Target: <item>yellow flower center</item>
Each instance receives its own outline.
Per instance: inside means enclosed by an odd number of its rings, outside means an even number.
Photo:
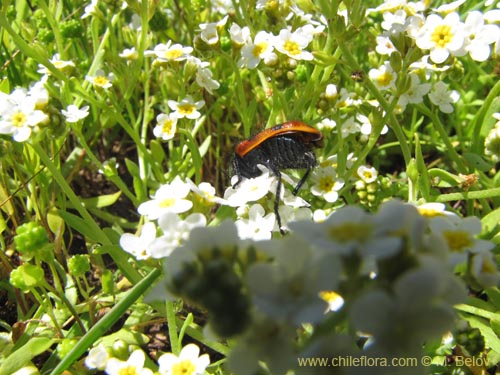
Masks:
[[[361,174],[363,174],[363,176],[366,180],[374,178],[373,177],[373,173],[369,171],[365,171]]]
[[[339,298],[343,298],[340,295],[333,291],[321,291],[319,294],[320,298],[324,300],[325,302],[329,303],[334,301]]]
[[[182,115],[187,115],[193,113],[195,109],[195,106],[192,104],[179,104],[177,107],[178,112]]]
[[[162,132],[168,134],[172,132],[173,124],[174,123],[173,120],[167,120],[163,123],[162,128]]]
[[[437,210],[428,208],[423,208],[419,207],[417,208],[420,214],[420,215],[431,218],[434,217],[443,216],[445,215],[441,212]]]
[[[287,40],[284,44],[284,49],[291,55],[297,55],[301,53],[301,49],[299,45],[295,42],[290,40]]]
[[[12,124],[16,127],[23,127],[26,121],[26,116],[23,112],[19,111],[15,113],[14,113],[11,118]]]
[[[159,207],[162,208],[167,208],[173,206],[175,202],[175,199],[173,198],[165,198],[167,199],[163,199],[159,204]]]
[[[118,375],[138,375],[138,373],[135,366],[128,366],[123,368],[122,368],[118,370]]]
[[[101,76],[96,76],[93,81],[95,85],[103,87],[109,83],[109,79],[108,81],[107,77]]]
[[[191,375],[195,373],[196,367],[191,360],[187,359],[177,363],[172,366],[172,375]]]
[[[176,59],[182,56],[183,55],[183,51],[180,49],[170,49],[165,52],[165,58],[168,59]]]
[[[496,264],[495,264],[488,260],[484,260],[482,264],[481,271],[486,274],[495,274],[497,271]]]
[[[449,247],[452,252],[461,252],[465,249],[471,247],[473,244],[470,236],[467,232],[461,231],[444,231],[443,234],[448,243]]]
[[[438,46],[442,48],[443,48],[450,42],[452,37],[451,28],[449,25],[440,25],[435,27],[434,31],[431,36],[431,40]]]
[[[342,224],[334,226],[328,229],[328,233],[331,239],[341,243],[352,241],[364,242],[368,238],[371,231],[371,227],[367,224],[363,224],[350,222],[347,222]]]
[[[256,44],[252,52],[253,56],[257,58],[267,49],[269,43],[263,42],[260,43]]]
[[[382,87],[387,86],[390,84],[393,79],[393,75],[389,72],[385,72],[378,76],[377,79],[378,85]]]
[[[324,177],[320,178],[319,182],[319,186],[320,190],[326,192],[330,192],[333,188],[335,184],[335,181],[329,176]]]

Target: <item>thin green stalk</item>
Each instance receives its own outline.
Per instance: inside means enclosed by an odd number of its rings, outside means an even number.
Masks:
[[[174,302],[170,301],[166,301],[166,310],[169,336],[172,354],[173,353],[177,356],[180,352],[180,347],[179,336],[178,336],[176,320]]]
[[[500,94],[500,81],[499,79],[489,93],[480,109],[477,113],[473,120],[473,131],[471,136],[472,138],[472,143],[471,150],[473,153],[482,154],[481,129],[483,125],[485,117],[487,113],[490,109],[495,99],[497,101]]]
[[[373,83],[370,79],[365,79],[364,82],[366,88],[377,100],[381,106],[386,112],[386,118],[389,126],[393,131],[399,142],[406,166],[410,163],[411,157],[411,152],[409,147],[407,138],[405,136],[401,126],[397,120],[393,112],[393,105],[389,105],[389,104],[382,94]],[[360,67],[347,45],[341,43],[340,47],[342,51],[342,56],[347,62],[348,66],[355,70],[359,70]]]
[[[458,171],[465,174],[467,173],[467,168],[465,164],[460,156],[456,151],[449,138],[446,132],[442,123],[437,115],[423,104],[418,104],[417,107],[422,113],[428,116],[431,120],[435,129],[437,130],[441,139],[439,140],[443,141],[450,157],[457,166]]]
[[[22,53],[27,56],[33,58],[36,62],[45,66],[49,70],[52,75],[65,82],[68,82],[68,77],[60,72],[50,61],[46,51],[42,47],[37,45],[33,46],[28,45],[20,35],[14,30],[5,16],[4,13],[0,13],[0,29],[4,29],[11,37],[13,41]]]
[[[482,199],[496,197],[500,197],[500,188],[493,188],[491,189],[480,190],[474,191],[462,192],[443,194],[437,197],[435,201],[443,203],[445,202],[463,200],[478,199]]]
[[[84,354],[96,340],[105,335],[105,334],[123,315],[132,305],[135,301],[143,295],[146,291],[155,281],[159,277],[162,272],[158,269],[154,269],[128,292],[123,299],[118,302],[109,312],[82,337],[71,351],[67,354],[50,374],[51,375],[60,375]]]
[[[110,245],[112,244],[108,237],[100,228],[84,206],[81,201],[76,195],[66,181],[64,177],[55,166],[43,149],[39,143],[29,145],[37,152],[42,162],[47,168],[49,170],[63,192],[68,198],[74,207],[90,227],[95,231],[95,235],[99,242],[106,245]]]

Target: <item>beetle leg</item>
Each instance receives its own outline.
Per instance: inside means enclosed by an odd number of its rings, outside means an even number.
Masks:
[[[299,182],[297,184],[293,191],[293,195],[297,195],[299,190],[307,179],[312,169],[313,168],[308,168],[306,172]]]
[[[276,176],[278,180],[276,191],[274,206],[274,210],[278,226],[281,234],[284,236],[285,232],[282,228],[281,218],[279,212],[279,206],[281,191],[282,186],[282,182],[281,173],[278,171],[273,172]]]

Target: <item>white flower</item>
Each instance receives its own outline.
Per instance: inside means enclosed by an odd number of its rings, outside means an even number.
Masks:
[[[361,127],[359,123],[355,121],[355,118],[351,116],[341,124],[340,129],[341,127],[341,131],[340,133],[342,138],[345,138],[351,134],[355,134],[361,131]]]
[[[433,88],[428,97],[432,103],[439,107],[440,111],[447,113],[452,113],[454,110],[452,103],[456,103],[459,99],[459,94],[456,90],[448,91],[448,85],[440,81],[435,83]]]
[[[367,260],[370,258],[378,259],[393,255],[400,250],[401,239],[382,232],[383,226],[378,226],[374,218],[359,207],[355,206],[344,206],[336,211],[323,222],[315,223],[305,221],[290,223],[290,229],[308,241],[313,245],[326,252],[331,252],[343,255],[351,255],[356,252],[361,255]]]
[[[442,263],[427,261],[418,268],[411,269],[396,279],[393,289],[390,293],[384,289],[371,289],[357,298],[350,307],[349,314],[354,329],[369,334],[374,338],[368,349],[382,356],[393,355],[406,355],[411,356],[421,354],[422,343],[439,337],[453,327],[455,315],[453,305],[466,301],[466,293],[463,283],[451,274],[443,270]]]
[[[374,82],[378,89],[383,90],[394,89],[397,77],[389,62],[385,62],[384,65],[377,69],[370,69],[369,74],[370,79]]]
[[[173,44],[172,46],[172,41],[169,41],[165,44],[159,44],[154,47],[153,51],[147,51],[147,56],[152,54],[156,55],[156,61],[160,62],[177,61],[182,61],[187,59],[190,55],[193,50],[193,47],[186,47],[179,44]]]
[[[191,96],[187,96],[179,102],[172,100],[168,100],[167,105],[173,110],[176,117],[181,118],[185,117],[189,119],[198,119],[201,115],[198,110],[204,106],[205,102],[202,100],[195,102]]]
[[[421,84],[419,77],[415,74],[410,74],[410,80],[411,84],[407,91],[404,92],[400,97],[398,103],[404,109],[408,103],[416,104],[422,102],[424,97],[430,90],[431,84],[427,83]]]
[[[216,195],[216,190],[210,183],[206,182],[202,182],[198,185],[188,179],[187,181],[190,185],[192,190],[199,198],[203,204],[213,205],[211,204],[227,204],[226,200],[217,196]]]
[[[228,17],[227,14],[223,19],[215,23],[204,23],[199,25],[201,30],[201,39],[206,43],[210,45],[216,44],[219,40],[219,36],[217,30],[218,27],[221,27],[225,25],[227,21]]]
[[[338,311],[344,304],[344,299],[339,294],[335,292],[330,290],[331,291],[321,291],[319,294],[320,298],[324,300],[324,301],[328,303],[328,307],[327,311]]]
[[[378,173],[376,169],[373,167],[368,167],[363,165],[357,168],[357,174],[360,178],[363,181],[367,184],[371,183],[375,181],[376,181]]]
[[[325,98],[330,99],[334,99],[338,96],[338,92],[337,87],[335,84],[328,84],[325,89]]]
[[[478,11],[473,11],[468,13],[468,15],[465,21],[465,28],[466,44],[465,48],[469,53],[473,60],[481,62],[487,60],[490,54],[490,46],[488,45],[495,43],[500,37],[500,28],[496,25],[484,25],[484,17],[482,13]]]
[[[311,191],[313,195],[322,197],[324,199],[328,202],[332,203],[337,201],[338,197],[338,192],[344,185],[344,181],[342,178],[338,178],[336,172],[335,168],[328,166],[326,167],[321,167],[314,170],[311,179],[313,184],[311,188]]]
[[[121,235],[120,240],[120,247],[127,252],[132,255],[138,260],[142,260],[147,259],[151,257],[151,245],[156,238],[156,228],[155,223],[149,222],[142,226],[140,237],[129,233],[125,233]]]
[[[93,76],[89,75],[86,76],[86,80],[92,83],[95,87],[99,87],[105,89],[112,87],[112,81],[114,80],[114,76],[113,73],[106,74],[102,69],[98,69]]]
[[[156,137],[161,138],[164,140],[168,140],[172,139],[175,135],[177,126],[177,119],[176,115],[172,113],[167,115],[167,114],[162,113],[157,116],[156,121],[157,119],[157,124],[153,130],[153,133]]]
[[[416,206],[416,207],[420,215],[431,219],[435,217],[449,216],[458,217],[454,212],[446,211],[446,207],[444,203],[428,202],[430,203],[426,203]]]
[[[230,28],[229,31],[230,37],[232,41],[238,45],[242,45],[248,43],[252,42],[251,41],[250,29],[246,26],[242,28],[238,25],[235,23],[233,23]]]
[[[313,60],[313,55],[309,52],[304,50],[309,44],[313,39],[313,35],[304,28],[299,28],[292,33],[289,29],[282,29],[277,37],[275,37],[274,45],[277,50],[282,53],[296,60]]]
[[[182,349],[178,357],[172,353],[166,353],[159,357],[158,361],[159,365],[159,371],[160,375],[202,375],[205,371],[206,367],[210,364],[210,359],[208,354],[199,355],[200,351],[198,347],[194,344],[189,344],[182,348]]]
[[[192,229],[206,226],[206,220],[205,216],[199,213],[190,214],[184,221],[176,214],[172,212],[163,214],[159,219],[158,224],[159,228],[163,231],[163,235],[157,238],[149,245],[149,249],[151,257],[157,259],[168,257],[175,249],[183,244],[187,240]]]
[[[497,263],[495,259],[494,255],[490,250],[483,251],[478,252],[473,255],[472,260],[471,269],[470,267],[471,273],[483,288],[498,286],[500,282],[500,274]]]
[[[449,13],[443,20],[439,15],[433,14],[429,15],[425,21],[425,23],[416,39],[416,43],[418,47],[424,50],[430,50],[430,59],[436,63],[443,63],[451,54],[455,56],[462,56],[465,54],[464,45],[465,41],[464,26],[460,21],[458,13]]]
[[[80,109],[75,105],[69,105],[66,110],[61,110],[61,113],[66,117],[66,121],[70,123],[75,123],[85,118],[89,115],[89,106],[85,106]]]
[[[247,275],[249,287],[255,307],[265,315],[273,319],[287,322],[297,327],[304,323],[315,323],[322,319],[326,304],[319,296],[319,292],[336,288],[340,273],[340,261],[334,253],[326,254],[319,256],[314,253],[309,246],[307,241],[293,235],[289,235],[282,240],[269,242],[267,246],[274,256],[274,263],[258,263],[249,268]]]
[[[81,17],[81,19],[84,19],[96,13],[96,11],[98,0],[91,0],[91,3],[85,7],[84,12],[84,13]]]
[[[406,27],[406,20],[407,14],[404,9],[398,9],[395,13],[387,12],[383,12],[383,20],[381,24],[382,28],[392,35],[396,35],[404,31]]]
[[[28,93],[23,89],[16,89],[9,95],[3,95],[2,102],[0,105],[0,134],[12,134],[14,140],[18,142],[24,142],[29,138],[34,127],[48,120],[48,116],[43,111],[36,109],[36,99],[26,94]]]
[[[235,223],[238,230],[238,234],[241,239],[265,240],[271,239],[271,233],[274,228],[276,219],[274,213],[271,213],[265,216],[264,208],[259,204],[255,204],[250,207],[248,214],[248,219],[238,219]]]
[[[153,375],[153,371],[149,369],[144,367],[145,355],[143,351],[137,348],[130,356],[127,361],[121,361],[115,358],[111,358],[107,361],[105,370],[108,375],[120,375],[124,374],[133,375]]]
[[[466,262],[468,258],[469,254],[473,254],[489,250],[493,247],[492,243],[484,240],[480,240],[475,238],[481,231],[481,221],[476,217],[468,217],[461,219],[457,217],[449,216],[438,216],[429,222],[429,227],[432,233],[439,235],[445,240],[444,243],[448,247],[449,255],[449,263],[453,266]]]
[[[253,42],[246,43],[241,50],[241,57],[237,64],[241,67],[246,66],[250,69],[257,67],[261,60],[272,60],[274,55],[273,50],[274,49],[273,44],[274,36],[271,34],[264,31],[259,31],[255,37]]]
[[[127,60],[136,60],[138,57],[138,53],[134,46],[131,48],[127,48],[122,51],[119,55],[119,57],[121,57]]]
[[[376,52],[382,55],[390,55],[397,50],[390,38],[387,36],[381,35],[383,36],[377,36],[376,39],[377,46],[375,47]]]
[[[85,360],[85,366],[90,369],[104,370],[104,369],[109,358],[109,354],[103,345],[99,343],[99,345],[93,348],[89,351],[88,355]]]
[[[435,12],[440,13],[447,14],[456,10],[463,4],[467,1],[465,0],[457,0],[450,3],[444,4],[435,9],[433,9]]]
[[[213,91],[218,89],[220,87],[220,83],[217,81],[213,79],[213,74],[211,70],[205,67],[199,66],[198,67],[196,75],[196,81],[199,86],[205,88],[209,93],[213,95]]]
[[[155,193],[152,200],[150,200],[139,205],[138,210],[139,214],[147,216],[151,221],[157,219],[165,213],[169,212],[180,213],[188,211],[192,207],[193,203],[189,200],[183,199],[190,193],[190,185],[182,181],[179,176],[176,176],[173,181],[169,184],[162,185]]]
[[[69,67],[75,67],[75,64],[71,61],[60,60],[60,54],[57,53],[53,55],[53,56],[49,61],[60,71],[62,71]],[[50,72],[44,65],[40,64],[39,63],[39,68],[36,72],[43,74],[50,74]]]
[[[357,114],[356,116],[356,120],[361,124],[360,131],[363,135],[370,135],[372,132],[372,127],[373,129],[370,119],[366,116],[361,114]],[[384,125],[381,131],[381,134],[385,134],[387,133],[389,129],[387,125]]]
[[[225,192],[224,197],[230,206],[235,207],[243,206],[248,202],[256,201],[264,197],[271,189],[271,185],[274,179],[269,174],[269,172],[267,169],[259,176],[255,178],[245,179],[242,180],[235,189],[229,187]],[[231,180],[232,186],[236,183],[238,176],[234,176]]]

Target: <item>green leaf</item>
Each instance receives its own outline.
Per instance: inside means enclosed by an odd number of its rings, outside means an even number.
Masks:
[[[481,221],[484,232],[490,233],[493,234],[492,232],[497,229],[500,224],[500,208],[497,208],[497,209],[491,212],[482,218]]]
[[[126,166],[131,175],[134,177],[140,178],[140,170],[137,164],[130,160],[131,159],[126,158],[125,161]]]
[[[58,210],[58,215],[62,217],[66,224],[89,239],[95,242],[100,242],[98,238],[95,235],[94,227],[85,220],[75,215],[65,211]]]
[[[464,159],[466,160],[468,165],[480,171],[486,172],[493,168],[493,164],[491,163],[486,162],[480,155],[473,153],[468,152],[463,154]]]
[[[437,168],[433,168],[428,170],[428,176],[432,179],[435,186],[443,188],[458,186],[463,179],[453,174],[442,169]]]
[[[485,340],[486,345],[497,352],[500,352],[500,340],[495,331],[491,328],[487,321],[477,316],[468,316],[466,319],[470,322],[471,327],[479,329]],[[493,321],[488,322],[492,325]]]
[[[165,158],[165,152],[162,145],[160,141],[156,140],[152,140],[150,143],[150,147],[152,156],[158,163],[161,163]]]
[[[0,368],[0,375],[10,375],[17,371],[23,367],[32,360],[31,359],[49,349],[55,340],[44,337],[32,337],[22,346],[16,350],[10,355],[5,359]]]
[[[82,199],[82,201],[85,207],[90,209],[93,208],[101,208],[109,206],[113,204],[118,200],[121,195],[121,191],[119,191],[113,194],[103,195],[95,197]]]

